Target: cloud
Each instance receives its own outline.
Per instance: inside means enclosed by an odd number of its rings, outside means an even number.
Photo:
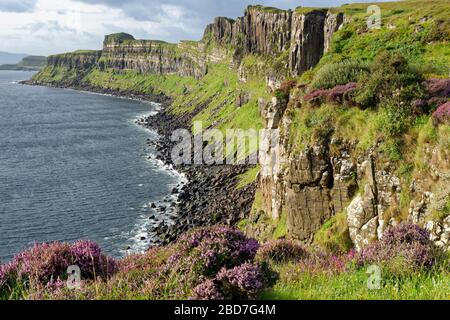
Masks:
[[[161,26],[167,25],[161,36],[165,36],[164,40],[173,41],[177,41],[183,39],[190,39],[194,40],[200,38],[206,25],[212,21],[214,17],[221,16],[233,18],[243,15],[245,8],[249,5],[257,3],[267,6],[271,6],[283,9],[295,8],[299,6],[330,7],[337,6],[351,2],[364,2],[364,0],[255,0],[159,0],[76,0],[88,4],[99,4],[122,10],[125,15],[140,22],[158,24]],[[387,1],[385,0],[370,0],[372,2]]]
[[[348,2],[363,2],[363,0],[184,0],[31,0],[0,0],[0,40],[0,51],[23,52],[45,55],[82,49],[100,49],[105,35],[117,32],[127,32],[141,39],[155,39],[176,42],[180,40],[199,40],[203,34],[204,28],[217,16],[224,16],[232,18],[242,16],[247,5],[256,3],[286,9],[300,6],[336,6]],[[12,41],[5,41],[13,38],[18,40]]]
[[[0,0],[0,11],[7,12],[28,12],[32,11],[35,7],[37,2],[37,0],[19,0],[21,1],[13,0]]]

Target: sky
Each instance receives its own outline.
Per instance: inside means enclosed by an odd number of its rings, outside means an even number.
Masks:
[[[182,40],[198,40],[202,37],[205,26],[217,16],[223,16],[234,18],[242,16],[247,4],[259,4],[287,9],[299,6],[330,7],[353,2],[377,2],[378,0],[365,1],[339,0],[208,0],[50,0],[0,0],[0,51],[41,55],[47,55],[83,49],[101,49],[104,35],[119,32],[127,32],[140,39],[154,39],[175,42]]]

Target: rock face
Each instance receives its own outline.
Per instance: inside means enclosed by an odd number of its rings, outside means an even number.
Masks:
[[[329,51],[333,34],[344,24],[344,14],[342,13],[332,13],[328,12],[326,18],[325,17],[324,32],[324,51],[327,52]]]
[[[400,184],[400,180],[394,175],[384,170],[377,169],[374,157],[371,155],[368,160],[364,161],[359,167],[360,184],[364,186],[364,191],[355,197],[347,209],[347,214],[350,236],[357,249],[360,249],[374,240],[381,238],[385,230],[388,225],[394,225],[398,222],[394,219],[397,215],[395,210],[399,211],[399,198],[401,189]],[[368,181],[363,184],[363,180]]]
[[[218,18],[205,29],[205,38],[210,35],[218,42],[224,44],[232,44],[241,48],[245,53],[271,55],[275,56],[285,52],[289,52],[289,68],[293,75],[298,75],[314,67],[329,48],[332,36],[344,22],[344,17],[343,13],[333,14],[325,10],[313,10],[305,13],[266,8],[259,6],[248,6],[244,16],[234,20],[223,18]]]
[[[49,56],[47,61],[47,65],[58,67],[62,67],[70,69],[75,69],[84,70],[89,69],[96,65],[102,53],[101,51],[80,51],[66,54]]]
[[[319,141],[296,150],[290,141],[291,113],[297,106],[291,102],[286,106],[275,98],[269,103],[261,99],[259,105],[261,114],[265,121],[266,128],[277,131],[276,141],[265,142],[263,148],[263,157],[271,161],[262,162],[257,191],[261,196],[262,200],[257,212],[258,216],[264,215],[276,221],[284,214],[287,222],[288,236],[308,243],[312,242],[316,233],[330,217],[341,212],[346,214],[350,237],[357,250],[382,237],[386,229],[406,220],[400,209],[402,189],[400,178],[396,176],[397,168],[381,154],[376,153],[374,148],[363,153],[354,151],[358,141],[349,141],[333,138],[333,133]],[[432,177],[424,176],[423,180],[413,181],[408,192],[412,199],[407,220],[424,227],[430,232],[430,237],[439,247],[450,249],[450,213],[448,209],[450,190],[450,170],[449,165],[450,151],[429,148],[424,162],[430,166]],[[430,186],[434,186],[435,191],[430,193]]]
[[[117,70],[132,70],[144,74],[157,74],[161,75],[170,74],[200,78],[206,74],[206,68],[204,63],[204,59],[194,58],[202,55],[200,51],[195,54],[183,48],[187,44],[182,43],[178,44],[170,44],[162,41],[140,40],[128,39],[124,41],[112,39],[108,36],[105,38],[102,56],[99,62],[100,69],[105,69],[109,68]],[[194,52],[199,47],[194,47]]]
[[[326,12],[322,11],[314,11],[307,14],[294,15],[292,22],[293,27],[292,32],[291,46],[289,64],[291,70],[296,74],[300,74],[315,66],[323,55],[325,48],[325,40],[324,33]]]

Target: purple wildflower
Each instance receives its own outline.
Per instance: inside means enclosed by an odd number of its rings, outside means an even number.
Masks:
[[[416,225],[404,223],[396,227],[389,228],[384,234],[382,239],[371,244],[364,248],[358,255],[358,261],[360,264],[373,263],[387,263],[401,259],[407,267],[424,267],[428,268],[434,265],[436,261],[438,253],[435,246],[429,238],[428,232]]]
[[[217,275],[216,279],[220,284],[221,289],[226,299],[252,299],[256,298],[258,294],[265,286],[265,280],[262,271],[259,266],[250,263],[246,263],[231,269],[222,269]]]
[[[193,296],[190,298],[193,300],[224,300],[224,297],[220,291],[218,285],[213,280],[209,279],[195,287],[193,291]]]
[[[436,125],[450,123],[450,102],[448,102],[444,104],[438,107],[438,108],[433,114],[433,121]]]
[[[435,97],[446,97],[446,98],[450,97],[450,78],[445,78],[447,79],[431,79],[425,82],[425,85],[426,89],[430,96]]]
[[[351,98],[351,93],[355,91],[358,87],[357,83],[352,82],[344,85],[339,85],[335,87],[328,91],[327,98],[327,99],[330,103],[339,104],[343,104],[347,103],[348,104],[352,103]]]
[[[303,258],[309,254],[304,247],[300,242],[292,240],[281,239],[273,241],[270,241],[261,246],[258,252],[257,257],[257,261],[265,261],[270,260],[278,262],[282,262],[299,260]]]

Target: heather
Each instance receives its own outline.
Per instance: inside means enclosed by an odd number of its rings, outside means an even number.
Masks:
[[[18,288],[22,290],[41,288],[53,289],[58,287],[69,278],[67,273],[69,266],[77,265],[80,269],[82,279],[91,280],[101,279],[105,280],[113,275],[117,270],[116,261],[112,258],[105,256],[98,245],[89,241],[79,241],[71,245],[66,243],[52,243],[36,244],[31,248],[16,255],[10,263],[1,266],[0,271],[0,295],[8,296],[18,294],[13,290]]]
[[[270,261],[283,262],[294,261],[302,259],[306,257],[308,253],[304,245],[297,241],[284,239],[280,239],[278,240],[273,240],[266,243],[258,250],[257,257],[257,261]]]
[[[167,264],[163,266],[160,277],[165,284],[164,291],[169,291],[176,296],[185,298],[190,296],[192,289],[206,281],[216,278],[218,274],[223,268],[228,269],[232,269],[253,261],[260,244],[254,239],[247,238],[241,231],[225,226],[215,226],[208,228],[201,228],[187,233],[180,238],[176,245],[176,251],[173,255],[169,257]]]
[[[169,246],[153,248],[142,254],[136,254],[117,261],[104,255],[98,245],[92,242],[82,241],[71,244],[61,243],[39,244],[17,255],[11,262],[0,267],[0,296],[7,298],[50,299],[185,299],[192,298],[253,299],[270,283],[269,272],[265,266],[254,261],[259,245],[256,240],[246,237],[241,231],[225,226],[215,226],[197,229],[183,235],[177,242]],[[73,290],[67,288],[67,268],[73,264],[80,267],[82,281],[79,289]]]
[[[441,258],[440,251],[430,239],[429,234],[426,230],[416,225],[407,223],[404,223],[396,227],[392,227],[385,231],[382,239],[365,247],[360,253],[358,257],[358,262],[363,265],[380,263],[386,265],[391,268],[404,272],[432,268]]]
[[[433,293],[435,298],[442,298],[449,289],[450,267],[448,258],[431,243],[427,231],[415,225],[402,224],[396,227],[388,229],[381,240],[371,244],[358,253],[353,250],[344,253],[340,251],[334,252],[313,246],[307,246],[294,240],[280,239],[260,244],[255,240],[247,237],[239,231],[226,226],[218,226],[197,229],[185,234],[174,244],[153,248],[142,254],[134,254],[117,261],[103,255],[97,245],[91,242],[78,242],[73,244],[55,243],[37,245],[19,254],[9,263],[0,266],[0,297],[6,299],[75,299],[79,300],[130,299],[152,299],[238,300],[259,299],[326,299],[427,298]],[[67,289],[66,265],[77,262],[82,272],[82,283],[78,289]],[[372,264],[379,265],[382,269],[381,287],[378,292],[367,289],[367,267]]]
[[[308,249],[309,254],[300,260],[281,263],[272,262],[271,266],[280,276],[277,282],[273,287],[266,289],[260,297],[264,299],[311,300],[323,299],[338,300],[345,299],[356,300],[365,299],[369,300],[374,299],[400,300],[407,299],[448,299],[450,290],[450,267],[448,255],[437,249],[429,239],[427,231],[415,225],[409,224],[402,224],[386,231],[382,239],[369,245],[360,252],[350,251],[344,254],[336,254],[312,247]],[[380,280],[375,289],[369,286],[371,274],[369,267],[374,265],[380,267]]]
[[[450,124],[450,102],[448,102],[438,107],[436,111],[433,114],[433,120],[435,124]]]
[[[249,263],[245,263],[241,265],[230,269],[223,268],[214,279],[208,279],[194,288],[192,299],[199,300],[242,300],[255,299],[267,285],[267,281],[260,266]]]

